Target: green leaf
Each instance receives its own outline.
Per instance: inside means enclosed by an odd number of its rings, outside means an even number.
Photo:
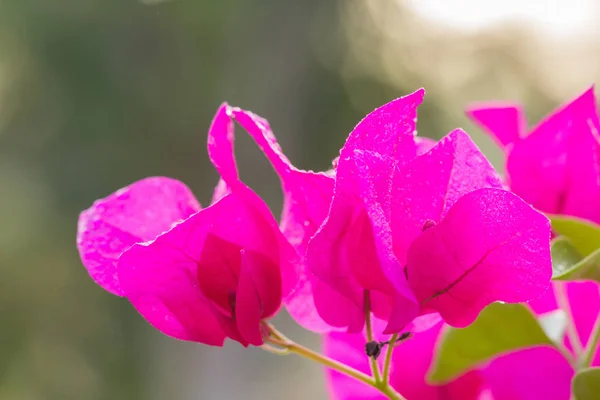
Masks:
[[[575,265],[581,261],[583,257],[575,247],[571,241],[571,240],[565,237],[559,237],[551,241],[551,252],[553,272],[553,277],[561,275],[570,270]]]
[[[587,368],[579,371],[575,376],[572,382],[572,391],[576,400],[597,400],[600,396],[600,368]]]
[[[600,226],[588,221],[582,219],[560,215],[548,215],[551,221],[553,231],[570,239],[575,248],[585,257],[589,255],[600,248]]]
[[[600,283],[600,248],[576,264],[565,270],[558,273],[555,269],[552,280],[568,281],[587,280],[592,280]]]
[[[543,345],[558,347],[545,332],[532,313],[525,305],[517,304],[492,303],[483,310],[473,324],[463,329],[446,327],[438,344],[428,379],[432,383],[445,383],[475,367],[497,356],[515,350]],[[555,317],[552,325],[558,323]],[[556,326],[551,327],[556,332]],[[548,321],[545,328],[549,328]]]
[[[551,250],[553,269],[553,280],[567,281],[584,280],[592,280],[600,282],[600,249],[598,249],[586,257],[584,259],[573,244],[570,239],[564,237],[560,237],[553,240],[551,244]]]

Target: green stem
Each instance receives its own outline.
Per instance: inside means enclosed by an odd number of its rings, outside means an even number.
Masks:
[[[386,352],[384,363],[383,374],[383,380],[382,385],[385,387],[389,386],[390,372],[391,364],[391,360],[394,348],[399,335],[395,334],[390,338]]]
[[[572,346],[575,357],[578,360],[583,351],[583,347],[577,332],[568,297],[566,286],[566,282],[555,282],[554,287],[555,296],[559,307],[564,311],[567,316],[568,320],[566,327],[566,332]]]
[[[357,370],[330,358],[325,356],[297,343],[287,342],[279,342],[281,341],[271,339],[270,343],[280,346],[291,353],[294,353],[310,360],[316,362],[336,371],[340,372],[372,387],[377,388],[377,385],[371,377]]]
[[[329,368],[353,378],[379,391],[391,400],[407,400],[403,396],[396,392],[392,387],[388,385],[384,387],[369,376],[355,369],[314,351],[306,347],[296,343],[289,339],[270,324],[265,324],[269,331],[269,336],[265,337],[265,341],[272,345],[278,346],[281,350],[296,354],[325,366]]]
[[[363,298],[364,306],[365,321],[366,327],[367,342],[373,342],[373,336],[371,316],[370,295],[368,290],[364,290],[364,294]],[[376,384],[379,384],[381,381],[381,373],[377,362],[374,357],[369,357],[370,368]]]
[[[592,330],[591,336],[585,349],[580,360],[579,365],[580,368],[586,368],[590,366],[593,361],[595,355],[597,350],[600,343],[600,316],[598,316],[595,322],[594,326]]]
[[[390,399],[393,400],[407,400],[407,399],[394,390],[391,386],[387,386],[385,387],[381,387],[378,389]]]

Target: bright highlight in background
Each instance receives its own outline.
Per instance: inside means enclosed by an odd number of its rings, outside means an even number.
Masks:
[[[416,12],[422,16],[455,28],[467,31],[476,31],[494,24],[512,21],[520,21],[530,24],[535,28],[544,30],[544,33],[561,36],[576,34],[589,30],[592,26],[597,6],[595,0],[573,0],[569,1],[559,0],[514,0],[492,1],[470,0],[409,0],[406,4]]]

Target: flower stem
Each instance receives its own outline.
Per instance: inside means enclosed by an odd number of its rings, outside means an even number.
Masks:
[[[390,373],[391,363],[392,354],[397,340],[399,335],[395,334],[390,338],[386,352],[385,358],[384,362],[382,386],[386,387],[389,386]]]
[[[573,349],[576,358],[578,360],[583,351],[583,347],[576,329],[576,327],[569,301],[566,286],[566,282],[555,282],[554,289],[556,300],[559,307],[564,311],[567,316],[568,320],[566,328],[566,332]]]
[[[380,387],[379,390],[384,394],[391,400],[407,400],[407,399],[394,390],[391,386],[387,385],[389,386],[384,387]]]
[[[278,346],[282,349],[309,359],[332,369],[347,375],[368,385],[377,388],[375,381],[369,376],[357,370],[330,358],[322,354],[316,352],[289,339],[271,325],[268,325],[272,337],[267,337],[266,340],[271,344]]]
[[[377,382],[371,377],[351,367],[330,358],[292,341],[280,332],[271,324],[265,323],[265,325],[268,330],[269,334],[264,340],[270,344],[278,347],[283,351],[296,354],[325,366],[331,369],[344,374],[357,380],[379,391],[391,400],[406,400],[403,396],[398,393],[389,385],[383,386],[381,382]],[[267,346],[264,350],[271,351],[271,346]]]
[[[600,344],[600,316],[598,316],[594,324],[590,338],[586,347],[583,353],[579,363],[579,368],[585,368],[589,367],[592,363],[595,355],[598,349],[598,345]]]
[[[364,294],[363,298],[364,306],[365,321],[366,327],[367,342],[373,342],[373,336],[371,316],[370,295],[368,290],[364,290]],[[369,357],[369,361],[372,374],[376,383],[378,384],[382,381],[380,369],[375,357]]]

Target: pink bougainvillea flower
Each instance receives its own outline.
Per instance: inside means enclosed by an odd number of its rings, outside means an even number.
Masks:
[[[97,283],[112,293],[126,297],[149,322],[164,333],[179,339],[202,342],[211,345],[222,345],[226,336],[245,345],[260,345],[264,342],[261,321],[274,315],[281,305],[282,298],[292,292],[297,284],[297,253],[284,237],[265,203],[239,179],[232,148],[233,126],[227,105],[219,109],[209,132],[209,155],[223,180],[217,187],[214,204],[202,210],[187,187],[178,181],[166,178],[149,178],[135,183],[96,203],[80,216],[77,242],[83,263]]]
[[[518,106],[478,105],[471,107],[467,112],[469,116],[495,138],[504,148],[507,154],[506,172],[511,190],[538,209],[548,213],[572,215],[600,223],[600,142],[598,117],[593,87],[580,96],[552,113],[529,133],[526,133],[521,110]]]
[[[275,138],[267,121],[259,116],[239,108],[226,106],[228,116],[242,126],[255,141],[266,156],[281,180],[284,201],[280,225],[282,232],[299,254],[301,265],[305,265],[306,248],[309,241],[326,217],[332,197],[334,182],[334,171],[322,172],[305,171],[294,167],[283,153]],[[323,332],[335,329],[322,320],[316,310],[313,299],[318,298],[333,299],[345,300],[326,285],[317,280],[305,267],[299,270],[298,282],[285,298],[285,305],[291,316],[302,326],[316,332]],[[215,193],[216,198],[227,192],[227,185],[221,180]],[[229,144],[226,151],[233,152],[233,146]],[[231,144],[234,137],[230,135],[229,140]],[[216,144],[213,148],[217,150]]]
[[[334,195],[327,219],[309,243],[307,254],[309,269],[320,279],[344,297],[344,301],[314,299],[318,312],[328,324],[355,332],[361,331],[364,323],[363,293],[369,292],[373,314],[387,321],[386,333],[400,332],[418,315],[437,312],[452,326],[465,326],[472,322],[483,308],[492,301],[523,302],[540,296],[548,286],[551,273],[548,220],[512,193],[499,189],[502,185],[492,167],[465,133],[460,130],[453,131],[423,154],[424,149],[414,141],[416,110],[425,92],[421,90],[380,107],[358,124],[342,149],[336,172]]]
[[[420,90],[413,94],[386,104],[365,117],[350,135],[341,151],[336,170],[336,180],[333,200],[326,220],[309,244],[307,252],[308,268],[326,284],[343,296],[344,301],[334,301],[324,298],[315,300],[320,316],[333,326],[344,327],[353,332],[360,331],[364,323],[364,313],[362,303],[364,290],[352,272],[360,272],[356,268],[372,269],[373,283],[379,286],[372,300],[375,312],[389,314],[388,296],[395,296],[410,314],[416,315],[418,308],[416,300],[400,275],[395,283],[384,275],[385,270],[400,270],[401,266],[392,254],[387,254],[384,261],[397,265],[380,266],[375,241],[363,199],[358,195],[361,191],[358,176],[358,167],[354,156],[361,151],[374,155],[368,159],[373,162],[372,167],[383,181],[390,177],[395,166],[407,162],[416,156],[417,149],[414,138],[416,110],[425,92]],[[389,246],[380,250],[391,253]],[[373,268],[368,267],[374,263],[378,264]]]
[[[483,400],[485,391],[480,371],[470,372],[453,381],[443,385],[431,385],[426,382],[426,375],[432,360],[436,341],[443,324],[437,324],[429,330],[416,334],[411,338],[399,344],[393,351],[391,363],[390,384],[398,392],[409,400]],[[364,333],[356,333],[352,334],[337,332],[333,332],[324,337],[324,351],[326,355],[371,376],[369,361],[364,352],[366,341]],[[388,398],[375,389],[335,371],[327,370],[327,383],[333,399],[338,400],[384,400]],[[381,370],[385,358],[382,356],[377,359]],[[389,339],[384,336],[377,339],[384,341]],[[376,320],[374,326],[378,325]]]
[[[393,351],[390,381],[391,386],[409,400],[429,399],[460,400],[526,400],[533,399],[564,400],[570,398],[572,378],[575,372],[574,368],[558,350],[545,346],[529,348],[500,355],[488,363],[478,367],[445,384],[433,385],[426,380],[443,324],[435,324],[432,329],[415,334],[410,339],[400,343]],[[566,284],[567,294],[577,334],[583,347],[588,345],[600,307],[600,289],[595,282],[575,282]],[[370,375],[369,361],[364,352],[366,341],[364,333],[349,334],[336,332],[326,335],[324,341],[324,351],[328,356]],[[386,398],[376,390],[335,371],[327,370],[327,381],[333,398],[337,400],[382,400]],[[554,292],[549,291],[529,304],[536,313],[542,314],[558,309]],[[592,358],[591,366],[600,366],[600,352]],[[565,343],[575,357],[575,353],[566,336]],[[383,335],[375,339],[383,341],[390,339]],[[374,327],[384,322],[374,319]],[[382,368],[383,357],[379,357],[378,362]]]
[[[571,381],[575,371],[573,367],[557,349],[546,347],[537,347],[513,352],[499,357],[479,370],[480,375],[485,381],[486,386],[493,395],[495,400],[526,400],[536,398],[541,398],[551,400],[564,400],[570,398],[571,390]],[[588,345],[595,321],[600,311],[600,289],[595,282],[581,282],[563,283],[559,282],[554,286],[565,285],[573,320],[580,343],[584,347]],[[543,297],[531,303],[532,308],[539,314],[558,309],[554,293],[550,290]],[[600,355],[597,351],[592,359],[591,366],[600,366]],[[565,337],[565,343],[570,350],[573,356],[576,356],[568,337]]]

